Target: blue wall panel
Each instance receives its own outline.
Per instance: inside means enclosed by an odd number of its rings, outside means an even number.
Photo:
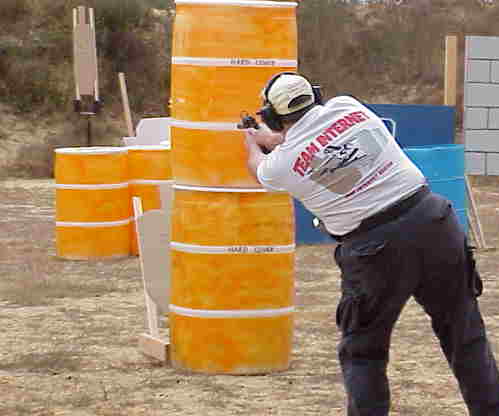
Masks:
[[[378,104],[372,104],[368,106],[382,117],[387,119],[394,120],[396,129],[395,134],[397,142],[403,147],[448,144],[454,143],[455,131],[455,107],[448,106],[414,105]]]
[[[434,192],[439,194],[451,201],[462,226],[467,233],[468,225],[466,212],[467,210],[467,199],[464,168],[464,145],[451,145],[429,146],[404,148],[405,152],[408,156],[420,169],[426,177],[428,181],[430,189]]]

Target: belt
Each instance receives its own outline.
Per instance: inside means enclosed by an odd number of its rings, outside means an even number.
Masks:
[[[430,191],[428,186],[424,185],[414,193],[407,197],[397,202],[385,209],[361,221],[360,225],[358,227],[343,236],[330,235],[339,242],[343,242],[357,235],[368,231],[380,225],[393,221],[408,211],[419,203]]]

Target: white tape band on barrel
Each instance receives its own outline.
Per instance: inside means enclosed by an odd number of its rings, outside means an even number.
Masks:
[[[224,0],[175,0],[175,4],[206,4],[219,5],[240,6],[257,7],[288,8],[292,8],[297,7],[297,2],[286,2],[264,1]]]
[[[241,193],[263,193],[267,192],[277,194],[288,193],[284,190],[278,191],[280,190],[268,190],[264,188],[241,188],[233,187],[229,188],[225,187],[208,187],[200,186],[184,185],[176,184],[172,187],[177,190],[196,191],[206,192]]]
[[[148,151],[159,151],[168,150],[169,148],[169,144],[166,144],[167,140],[160,142],[160,145],[132,145],[125,147],[130,151],[136,151],[134,150],[143,151],[141,150]],[[165,142],[165,145],[161,144],[161,143]]]
[[[242,310],[214,310],[194,309],[182,307],[173,304],[169,304],[169,311],[184,316],[206,318],[239,318],[262,317],[269,317],[287,315],[292,314],[295,310],[294,306],[282,308],[268,309]]]
[[[208,192],[221,192],[225,193],[229,192],[238,193],[257,193],[268,192],[265,188],[239,188],[235,187],[231,188],[223,187],[210,187],[196,186],[175,184],[174,183],[173,188],[177,190],[195,191]]]
[[[215,58],[193,57],[174,56],[172,59],[172,64],[177,65],[193,65],[198,66],[221,67],[275,67],[296,68],[298,64],[297,60],[265,58],[243,58],[239,57],[229,58]]]
[[[189,129],[206,130],[225,131],[238,130],[237,123],[232,123],[210,122],[199,122],[187,121],[183,120],[171,119],[170,125],[174,127],[179,127]]]
[[[130,184],[142,184],[155,185],[168,184],[173,183],[173,180],[147,179],[134,179],[129,181]]]
[[[171,241],[170,245],[171,249],[178,251],[189,253],[206,254],[274,254],[291,253],[295,251],[295,244],[285,245],[261,245],[249,246],[245,245],[223,246],[207,246],[183,243]]]
[[[57,153],[84,155],[100,155],[116,153],[122,153],[127,152],[127,149],[123,147],[103,146],[97,146],[93,147],[79,147],[59,148],[55,149],[56,154]]]
[[[87,190],[110,189],[117,189],[124,188],[128,187],[129,183],[127,181],[122,183],[108,184],[55,184],[55,189],[74,189]]]
[[[133,220],[130,218],[127,219],[114,221],[98,222],[76,222],[56,221],[56,227],[86,227],[90,228],[103,227],[109,227],[120,226],[129,224]]]

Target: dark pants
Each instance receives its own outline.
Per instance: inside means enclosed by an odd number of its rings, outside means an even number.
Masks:
[[[481,280],[476,270],[472,251],[468,246],[463,231],[449,202],[440,196],[430,193],[415,206],[394,220],[348,239],[336,247],[335,259],[342,272],[342,296],[337,309],[337,324],[343,334],[338,351],[348,399],[348,416],[377,416],[388,415],[390,404],[390,391],[386,373],[389,356],[390,339],[393,327],[406,303],[412,295],[431,318],[432,327],[459,385],[464,400],[472,416],[499,416],[499,374],[486,334],[477,299],[481,292]],[[413,342],[424,342],[423,338]]]

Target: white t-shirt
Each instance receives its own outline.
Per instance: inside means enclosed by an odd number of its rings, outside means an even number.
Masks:
[[[339,96],[330,100],[323,106],[317,106],[312,109],[288,130],[284,142],[267,155],[258,167],[257,173],[260,183],[269,190],[287,191],[323,222],[328,231],[335,235],[344,235],[358,226],[362,220],[380,211],[413,192],[426,182],[424,176],[401,149],[380,118],[365,106],[354,98],[349,96]]]

